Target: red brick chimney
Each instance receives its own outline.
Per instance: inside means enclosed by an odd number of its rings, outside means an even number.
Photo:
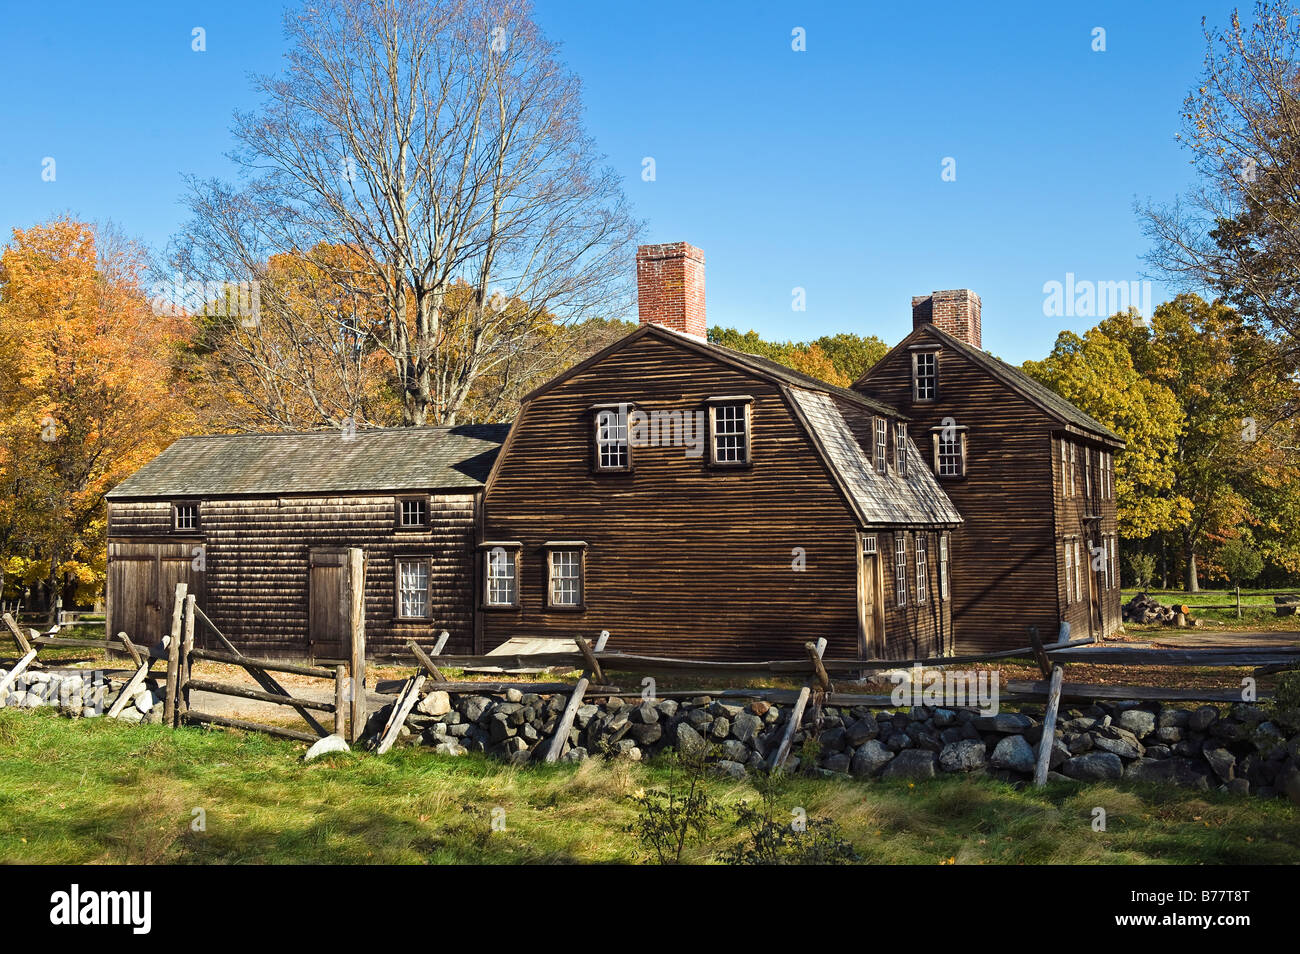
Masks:
[[[641,324],[657,324],[704,340],[707,331],[705,306],[704,256],[701,250],[685,242],[640,246],[636,255],[639,315]]]
[[[932,323],[941,330],[981,350],[981,299],[974,291],[967,289],[950,290],[934,291],[929,295],[912,297],[913,324],[915,328],[924,323]]]

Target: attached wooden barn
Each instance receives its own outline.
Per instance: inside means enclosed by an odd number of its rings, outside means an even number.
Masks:
[[[242,651],[268,656],[340,659],[347,655],[346,548],[359,546],[366,551],[366,647],[373,656],[401,652],[408,639],[431,640],[443,629],[451,633],[446,652],[473,653],[482,647],[476,631],[474,556],[483,484],[509,428],[507,424],[284,434],[224,435],[183,438],[108,494],[108,631],[126,631],[137,643],[155,643],[167,627],[175,584],[184,580],[212,622]]]

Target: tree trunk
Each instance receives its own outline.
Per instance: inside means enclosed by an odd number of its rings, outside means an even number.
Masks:
[[[1185,592],[1190,593],[1195,593],[1199,592],[1196,555],[1193,538],[1189,529],[1184,531],[1184,547],[1185,563],[1184,570],[1185,578],[1184,582]]]
[[[1162,533],[1160,536],[1160,563],[1161,589],[1169,589],[1169,566],[1167,538]]]

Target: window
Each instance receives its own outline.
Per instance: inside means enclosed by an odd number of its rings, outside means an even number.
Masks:
[[[518,544],[483,543],[485,576],[484,599],[485,607],[510,608],[518,606]]]
[[[966,461],[966,438],[964,429],[952,425],[934,429],[935,474],[940,477],[965,477]]]
[[[1066,442],[1061,439],[1060,446],[1060,458],[1061,488],[1062,496],[1065,497],[1069,496],[1067,449]]]
[[[906,475],[907,424],[903,422],[895,422],[895,470],[900,477]]]
[[[916,601],[918,605],[924,604],[927,598],[928,582],[928,562],[926,533],[918,532],[915,537],[915,558],[916,588],[917,596]]]
[[[741,466],[750,462],[749,437],[750,404],[746,402],[719,402],[710,404],[712,436],[711,445],[712,463],[721,466]]]
[[[874,459],[876,472],[884,476],[887,472],[887,453],[888,425],[886,419],[878,417],[874,419],[875,429],[875,450]]]
[[[919,351],[913,353],[913,401],[934,401],[937,397],[937,361],[938,353],[934,351]]]
[[[583,604],[584,544],[547,544],[547,572],[548,576],[547,601],[549,607],[556,608],[579,609]]]
[[[1119,586],[1119,577],[1117,559],[1117,535],[1112,534],[1109,541],[1110,557],[1108,564],[1110,570],[1109,583],[1110,587],[1114,588]]]
[[[949,538],[946,533],[940,535],[939,544],[939,576],[941,600],[947,601],[950,597],[948,570],[949,566]]]
[[[1070,540],[1063,541],[1065,570],[1065,583],[1066,599],[1067,605],[1073,602],[1073,582],[1072,578],[1073,570],[1073,554]]]
[[[399,529],[425,528],[428,524],[428,500],[422,497],[417,498],[399,498],[397,502],[397,524]]]
[[[1076,458],[1076,448],[1072,443],[1069,450],[1069,496],[1074,496],[1076,489],[1076,482],[1075,474],[1077,465]]]
[[[1085,494],[1090,500],[1092,496],[1092,456],[1091,452],[1088,448],[1084,448],[1083,452],[1085,473]]]
[[[428,557],[407,558],[403,557],[396,559],[397,602],[397,616],[401,619],[428,619],[431,615],[430,582],[431,584],[430,561]]]
[[[903,607],[907,605],[907,566],[906,533],[900,531],[894,534],[896,606]]]
[[[194,502],[180,502],[173,505],[173,528],[177,531],[197,531],[199,527],[199,504]]]
[[[615,408],[599,408],[594,416],[595,432],[595,463],[597,471],[614,472],[630,470],[631,464],[628,425],[628,405],[620,405]]]
[[[875,555],[877,552],[877,538],[876,534],[867,534],[862,536],[862,551],[864,555]]]
[[[1080,558],[1079,543],[1077,539],[1073,542],[1075,567],[1074,580],[1075,590],[1074,597],[1076,602],[1082,601],[1082,577],[1083,565]]]

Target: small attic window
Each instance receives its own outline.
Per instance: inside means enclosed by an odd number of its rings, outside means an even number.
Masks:
[[[709,407],[708,420],[710,431],[710,465],[717,467],[747,467],[751,461],[751,409],[752,399],[747,396],[710,398],[707,403]]]
[[[397,525],[399,529],[423,529],[427,527],[429,522],[429,509],[427,497],[405,497],[397,499]]]
[[[173,503],[173,530],[180,532],[191,532],[199,530],[200,524],[200,511],[198,502],[187,501]]]
[[[926,350],[912,352],[913,370],[913,402],[934,402],[937,398],[937,370],[938,350]]]

